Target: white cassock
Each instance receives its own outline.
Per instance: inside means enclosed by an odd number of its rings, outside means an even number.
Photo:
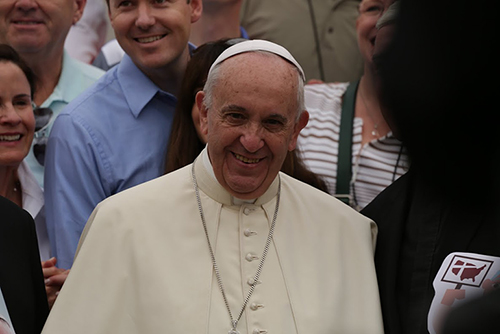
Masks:
[[[73,268],[48,318],[42,334],[94,334],[227,333],[231,327],[228,313],[217,282],[193,186],[192,169],[190,165],[175,172],[122,192],[103,201],[93,212],[82,235]],[[260,278],[237,327],[241,334],[277,333],[326,334],[374,334],[383,333],[378,291],[373,259],[377,225],[334,198],[280,172],[281,197],[274,235]],[[252,203],[234,204],[235,200],[217,181],[200,157],[195,163],[195,171],[208,230],[228,302],[234,317],[238,315],[260,261],[275,209],[279,181],[277,177],[266,193]]]

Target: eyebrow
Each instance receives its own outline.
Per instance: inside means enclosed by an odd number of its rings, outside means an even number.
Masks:
[[[247,109],[241,106],[233,104],[229,104],[221,108],[222,113],[223,112],[232,111],[237,111],[246,112],[247,110]]]
[[[282,121],[284,123],[286,123],[288,120],[288,118],[280,114],[272,114],[267,117],[267,118],[278,119]]]

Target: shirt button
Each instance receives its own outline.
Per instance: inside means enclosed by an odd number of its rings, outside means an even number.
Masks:
[[[254,254],[250,253],[248,253],[245,258],[248,262],[250,262],[254,260],[257,260],[259,257]]]
[[[246,207],[243,209],[243,213],[246,215],[249,215],[250,214],[252,210],[250,208]]]
[[[258,233],[249,229],[245,229],[244,232],[243,232],[246,237],[251,237],[249,236],[255,235]]]

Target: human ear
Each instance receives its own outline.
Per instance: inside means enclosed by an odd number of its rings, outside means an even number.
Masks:
[[[194,23],[199,20],[202,14],[202,9],[203,5],[202,4],[202,0],[191,0],[189,5],[191,6],[191,23]]]
[[[296,147],[297,139],[300,132],[307,124],[309,119],[309,113],[305,110],[304,110],[299,117],[299,120],[295,123],[293,135],[288,147],[288,150],[291,151],[295,149]]]
[[[203,91],[199,91],[196,95],[195,100],[195,102],[199,110],[200,116],[200,129],[201,133],[207,136],[208,132],[208,110],[205,105],[203,101],[205,94]]]
[[[74,12],[72,24],[74,25],[75,24],[81,19],[87,0],[74,0]]]

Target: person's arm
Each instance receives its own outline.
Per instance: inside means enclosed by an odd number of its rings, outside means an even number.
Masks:
[[[74,114],[62,114],[57,117],[49,138],[46,152],[45,169],[45,206],[48,232],[53,255],[58,259],[58,266],[67,270],[71,267],[79,239],[86,222],[95,206],[102,200],[107,197],[104,182],[110,179],[109,175],[103,175],[103,163],[100,158],[103,149],[96,141],[96,136],[89,125],[84,123],[82,119]]]

